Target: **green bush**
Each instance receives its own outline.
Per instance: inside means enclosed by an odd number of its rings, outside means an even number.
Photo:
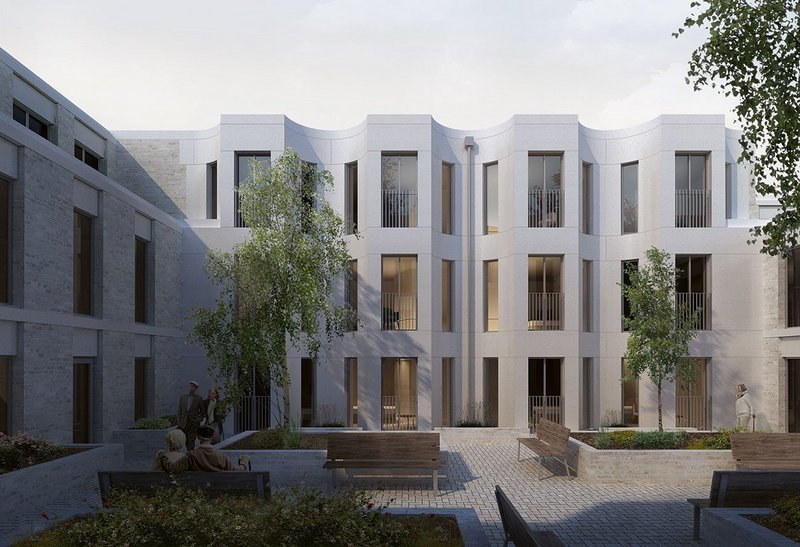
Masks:
[[[151,430],[165,429],[169,428],[171,425],[169,420],[164,418],[141,418],[134,423],[133,429],[153,429]]]
[[[165,415],[160,417],[162,420],[166,420],[168,421],[170,426],[177,426],[178,424],[178,419],[177,415]]]
[[[0,473],[11,471],[49,461],[63,456],[69,453],[67,449],[53,444],[46,440],[30,436],[25,433],[11,436],[0,433]]]
[[[631,441],[630,447],[636,449],[669,449],[682,448],[688,446],[688,434],[684,431],[676,431],[672,432],[668,431],[649,431],[647,432],[636,432]]]
[[[766,523],[772,529],[777,531],[795,541],[800,541],[800,496],[794,496],[785,498],[773,504],[772,508],[776,514],[765,518]]]
[[[486,427],[482,421],[476,420],[460,420],[456,422],[456,427]]]
[[[85,545],[117,546],[128,545],[186,545],[199,543],[213,545],[284,545],[289,546],[320,545],[323,540],[325,545],[400,546],[448,544],[450,538],[441,536],[442,530],[423,530],[419,527],[410,527],[402,521],[385,514],[385,507],[376,507],[365,493],[350,490],[329,498],[316,491],[276,491],[268,504],[254,498],[219,498],[212,500],[201,492],[174,488],[157,490],[151,498],[124,492],[116,493],[113,502],[114,512],[102,512],[91,518],[63,524],[31,540],[28,544],[80,546]]]
[[[329,421],[321,424],[319,427],[326,428],[338,428],[345,427],[345,426],[344,422],[338,421]]]
[[[606,432],[599,432],[595,437],[595,447],[599,449],[604,449],[610,447],[611,441],[610,434]]]
[[[609,433],[609,448],[616,448],[625,449],[631,446],[633,439],[637,432],[633,430],[624,430],[620,431],[613,431]]]
[[[282,428],[274,428],[255,432],[249,439],[254,449],[258,450],[262,449],[267,450],[281,449],[285,448],[284,439]]]

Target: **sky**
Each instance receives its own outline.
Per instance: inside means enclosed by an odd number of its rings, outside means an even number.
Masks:
[[[218,124],[220,114],[284,114],[301,125],[336,130],[357,125],[369,114],[431,114],[440,124],[459,129],[480,129],[500,124],[515,114],[577,114],[582,124],[596,129],[613,129],[642,123],[664,113],[726,114],[728,125],[735,126],[731,102],[712,89],[695,92],[684,81],[691,53],[706,37],[695,28],[676,39],[671,36],[690,12],[690,0],[453,0],[331,0],[327,1],[217,0],[0,0],[0,46],[108,129],[205,129]]]

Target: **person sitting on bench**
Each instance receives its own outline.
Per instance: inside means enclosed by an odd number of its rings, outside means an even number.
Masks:
[[[172,463],[164,451],[160,450],[157,455],[164,470],[169,473],[179,473],[186,470],[195,471],[246,471],[249,467],[249,457],[245,455],[240,456],[237,466],[233,466],[223,452],[213,447],[211,443],[214,435],[214,429],[207,425],[201,425],[197,432],[200,443],[199,447],[190,451],[183,457]]]

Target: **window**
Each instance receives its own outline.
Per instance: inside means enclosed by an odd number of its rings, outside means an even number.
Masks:
[[[682,428],[695,428],[699,430],[710,430],[710,401],[707,396],[708,392],[709,374],[708,359],[699,358],[694,360],[697,368],[697,374],[694,382],[690,383],[679,379],[676,383],[676,398],[675,427]]]
[[[349,263],[349,270],[346,277],[345,298],[345,305],[351,309],[353,313],[353,318],[347,328],[350,331],[356,331],[358,327],[357,312],[358,314],[358,260],[351,260]]]
[[[631,279],[630,275],[632,271],[638,270],[638,260],[622,261],[622,285],[626,287],[631,285]],[[631,319],[631,308],[630,303],[623,290],[622,295],[622,331],[624,332],[628,330],[624,319]]]
[[[442,416],[441,423],[442,427],[453,426],[453,397],[454,367],[453,369],[454,358],[445,356],[442,360]]]
[[[559,227],[563,225],[562,208],[563,194],[561,182],[561,173],[562,155],[531,154],[528,158],[528,227]]]
[[[417,330],[417,256],[382,256],[382,330]]]
[[[593,299],[592,288],[592,261],[587,260],[583,260],[583,299],[582,330],[585,332],[592,332],[592,303]]]
[[[499,224],[498,167],[498,163],[484,165],[484,234],[493,234],[498,232],[499,228]]]
[[[345,358],[345,382],[347,397],[346,405],[347,411],[346,422],[346,426],[350,427],[354,427],[358,425],[358,362],[357,358]]]
[[[10,204],[11,184],[0,177],[0,303],[11,303],[11,288],[10,284],[11,258],[10,254],[11,232],[11,202]]]
[[[49,124],[41,118],[38,117],[25,107],[15,103],[13,106],[13,119],[25,126],[38,135],[45,139],[49,139]]]
[[[499,306],[498,301],[499,297],[498,282],[498,260],[484,261],[484,300],[485,306],[484,328],[486,332],[495,332],[498,330],[499,318]]]
[[[73,365],[73,389],[72,393],[73,411],[73,443],[87,443],[91,442],[91,391],[92,387],[91,380],[91,364],[87,362],[75,362]]]
[[[708,209],[710,205],[710,193],[707,188],[707,154],[675,154],[675,201],[676,227],[707,227],[710,215]]]
[[[315,385],[316,367],[313,359],[307,358],[302,358],[301,363],[301,426],[306,427],[314,425],[315,419]]]
[[[92,168],[99,171],[100,169],[100,158],[81,145],[75,142],[74,147],[74,153],[75,157]]]
[[[622,183],[622,234],[635,233],[638,231],[638,163],[623,165],[621,169]]]
[[[562,260],[561,256],[528,256],[528,331],[550,331],[563,329],[563,294],[561,290],[561,280]]]
[[[733,171],[731,163],[725,163],[725,182],[726,204],[726,219],[730,219],[734,218],[733,207],[734,194],[733,179]]]
[[[453,292],[453,261],[447,260],[442,260],[442,291],[441,295],[442,301],[442,321],[441,328],[442,332],[449,332],[453,331],[452,318]]]
[[[584,162],[582,170],[582,208],[583,212],[582,217],[582,232],[585,234],[592,234],[592,208],[593,204],[592,179],[592,164]]]
[[[499,397],[499,373],[498,358],[495,357],[483,358],[483,401],[484,405],[483,412],[483,421],[485,426],[493,427],[497,427],[498,423]]]
[[[135,321],[141,323],[146,323],[148,320],[147,316],[148,312],[147,300],[147,286],[148,242],[142,239],[136,238],[135,243]]]
[[[676,255],[676,300],[679,310],[683,310],[684,318],[688,321],[696,312],[698,316],[696,322],[692,324],[693,328],[700,330],[709,330],[711,321],[711,294],[707,272],[709,260],[707,256],[696,256]]]
[[[304,161],[302,165],[301,186],[301,197],[302,201],[301,218],[301,229],[303,233],[310,233],[312,228],[313,218],[313,214],[316,207],[316,195],[317,167],[315,163],[307,162]]]
[[[787,432],[792,433],[796,433],[800,432],[800,359],[787,359],[787,403],[788,409]]]
[[[135,368],[134,375],[134,420],[138,420],[147,416],[147,365],[148,359],[144,358],[136,358],[134,364]]]
[[[382,226],[387,228],[410,227],[417,227],[417,196],[418,182],[417,153],[383,153],[382,158],[382,193],[383,197],[382,218]]]
[[[787,262],[787,327],[796,327],[800,326],[800,247],[795,247],[790,252]]]
[[[234,213],[235,216],[234,221],[234,227],[247,227],[242,217],[241,210],[241,200],[239,188],[251,178],[252,174],[251,161],[254,161],[260,164],[262,171],[265,175],[269,171],[271,158],[269,153],[236,153],[237,160],[235,184]]]
[[[639,423],[639,378],[624,380],[627,373],[627,360],[622,358],[622,415],[623,425],[627,427],[638,427]]]
[[[417,358],[382,358],[381,366],[382,370],[381,380],[382,430],[417,430]]]
[[[582,359],[582,385],[581,422],[580,427],[583,429],[590,429],[592,425],[593,391],[593,374],[592,369],[593,359],[588,357]]]
[[[11,357],[7,356],[0,356],[0,432],[11,435],[10,409],[11,391]]]
[[[345,234],[350,235],[358,232],[358,165],[356,161],[345,165]]]
[[[217,162],[214,162],[207,164],[206,175],[206,219],[218,219],[218,211],[217,198],[218,194],[217,177]]]
[[[91,315],[93,311],[93,251],[92,247],[93,229],[93,218],[74,210],[73,266],[73,279],[74,313]]]
[[[452,234],[452,223],[453,219],[452,202],[453,165],[442,162],[442,168],[441,172],[442,180],[442,234]]]
[[[529,428],[535,429],[540,419],[544,418],[559,424],[563,423],[562,408],[562,383],[561,376],[562,360],[558,358],[529,358],[528,363],[528,420]]]

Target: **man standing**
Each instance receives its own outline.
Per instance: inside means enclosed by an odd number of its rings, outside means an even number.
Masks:
[[[737,397],[735,406],[737,419],[737,428],[747,431],[751,429],[750,423],[750,419],[753,418],[753,431],[755,427],[755,411],[751,396],[745,384],[738,384],[736,387],[736,391]]]
[[[178,415],[178,426],[184,433],[186,437],[186,447],[188,451],[194,449],[195,441],[197,434],[197,430],[203,418],[203,410],[204,406],[202,397],[196,393],[199,385],[196,381],[190,381],[188,393],[181,395],[179,399],[177,417]]]

